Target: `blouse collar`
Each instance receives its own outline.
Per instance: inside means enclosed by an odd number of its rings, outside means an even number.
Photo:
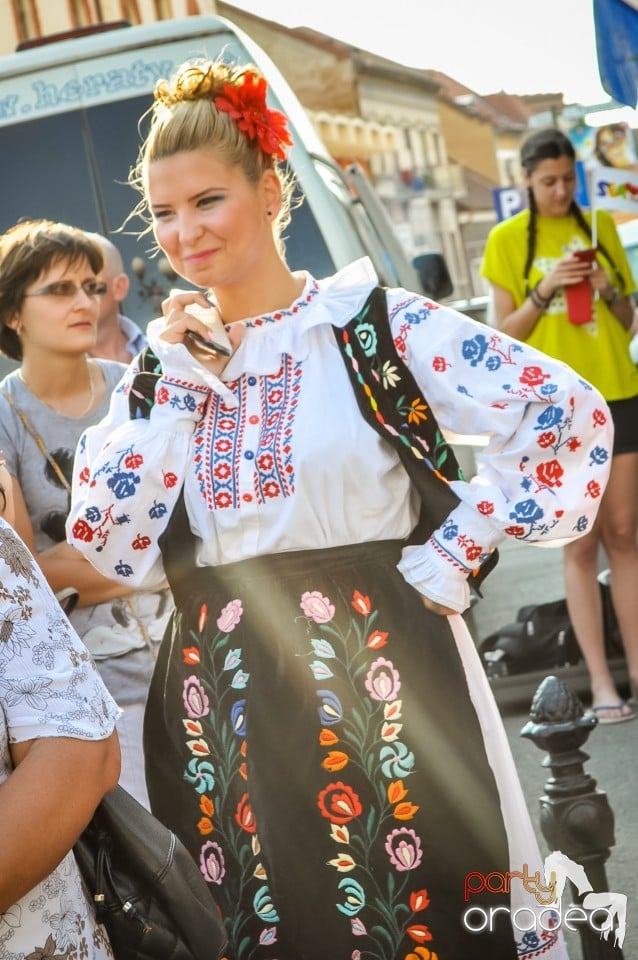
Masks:
[[[243,337],[233,356],[223,371],[222,380],[233,380],[242,373],[262,374],[275,373],[281,368],[281,354],[286,354],[298,361],[304,360],[310,353],[312,340],[310,333],[316,326],[325,325],[344,326],[360,311],[372,288],[379,282],[370,260],[366,257],[350,264],[332,276],[319,281],[308,273],[301,295],[287,309],[240,321],[244,328]]]
[[[168,344],[159,338],[159,331],[163,325],[158,319],[150,322],[147,332],[149,343],[165,368],[174,376],[187,376],[190,382],[199,382],[222,396],[225,402],[234,403],[234,396],[225,385],[245,374],[265,375],[279,372],[283,353],[298,361],[304,360],[310,353],[312,340],[311,331],[320,325],[331,325],[342,328],[358,313],[378,280],[370,259],[365,257],[350,264],[330,277],[318,280],[306,272],[304,287],[300,295],[288,308],[237,322],[243,329],[241,341],[220,376],[211,373],[195,360],[183,344]]]

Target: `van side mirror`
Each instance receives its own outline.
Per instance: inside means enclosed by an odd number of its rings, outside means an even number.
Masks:
[[[453,285],[445,259],[440,253],[427,253],[416,256],[412,262],[425,293],[434,300],[440,300],[450,296],[453,291]]]

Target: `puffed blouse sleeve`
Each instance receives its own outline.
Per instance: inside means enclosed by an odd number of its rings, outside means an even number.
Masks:
[[[168,344],[158,338],[158,322],[153,320],[148,329],[149,343],[161,362],[162,373],[155,386],[154,401],[148,418],[129,419],[129,398],[138,372],[137,359],[132,362],[114,392],[108,414],[100,423],[87,429],[80,440],[75,460],[71,509],[67,521],[67,539],[108,578],[125,580],[129,586],[151,590],[164,585],[165,578],[158,540],[167,525],[181,491],[189,459],[190,442],[196,425],[203,415],[211,390],[210,379],[221,393],[227,390],[216,377],[195,361],[183,344]]]
[[[594,521],[610,470],[613,441],[613,427],[609,408],[599,392],[563,363],[455,311],[401,291],[389,291],[388,303],[392,332],[399,354],[409,367],[444,433],[482,438],[487,444],[477,447],[477,473],[472,479],[451,482],[460,503],[425,544],[405,548],[399,567],[406,580],[431,599],[462,613],[469,603],[468,577],[506,537],[538,545],[557,546],[588,533]]]

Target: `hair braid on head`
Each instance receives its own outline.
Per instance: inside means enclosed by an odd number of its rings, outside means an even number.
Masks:
[[[183,101],[213,100],[215,96],[221,93],[224,84],[233,82],[233,71],[229,66],[221,62],[215,62],[204,60],[193,60],[185,63],[171,78],[158,81],[154,91],[154,101],[158,104],[170,108]]]

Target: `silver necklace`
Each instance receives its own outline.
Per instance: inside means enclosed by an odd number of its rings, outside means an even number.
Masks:
[[[95,399],[95,384],[91,365],[88,365],[89,391],[89,401],[87,407],[80,413],[76,415],[80,418],[86,416],[93,407]],[[69,416],[69,414],[62,411],[57,408],[50,403],[38,396],[23,374],[22,368],[18,368],[18,376],[22,382],[33,395],[52,410],[60,415]]]

